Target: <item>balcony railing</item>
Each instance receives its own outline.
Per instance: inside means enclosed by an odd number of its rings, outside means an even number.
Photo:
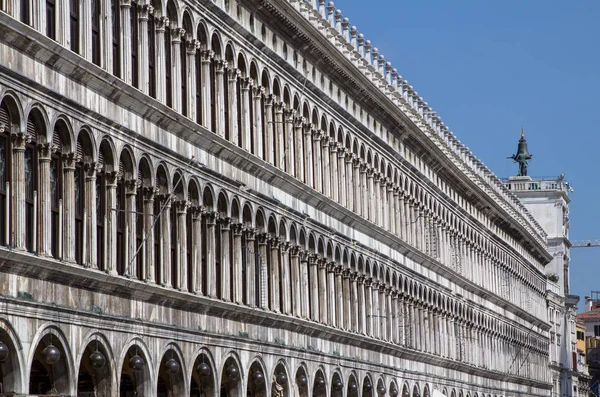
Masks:
[[[557,295],[560,295],[560,287],[558,283],[553,282],[549,280],[547,280],[547,291],[551,292]]]
[[[525,180],[518,178],[504,178],[503,181],[508,189],[513,192],[522,191],[563,191],[568,193],[572,191],[571,187],[568,182],[563,179],[565,178],[558,176],[560,177],[544,177],[539,179]]]

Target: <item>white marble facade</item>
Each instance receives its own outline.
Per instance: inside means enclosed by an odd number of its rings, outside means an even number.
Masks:
[[[0,10],[0,340],[10,352],[0,366],[1,392],[89,396],[338,396],[429,396],[439,392],[449,397],[546,396],[553,387],[548,371],[549,355],[545,265],[551,260],[544,231],[500,181],[453,134],[390,64],[331,3],[282,0],[214,1],[138,0],[1,0]],[[107,360],[101,366],[97,351]]]

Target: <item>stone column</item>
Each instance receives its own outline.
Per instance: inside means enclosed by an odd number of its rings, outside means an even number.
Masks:
[[[211,105],[212,101],[211,96],[211,79],[212,77],[210,67],[211,61],[214,56],[214,52],[211,50],[206,50],[201,52],[201,88],[202,110],[202,119],[203,127],[213,132],[211,112]]]
[[[380,325],[381,319],[381,314],[379,298],[379,289],[380,285],[377,281],[373,281],[371,286],[372,300],[372,307],[373,307],[371,315],[372,315],[372,319],[373,329],[372,336],[376,338],[381,338],[381,329]]]
[[[243,224],[236,224],[232,226],[233,240],[233,272],[232,276],[233,286],[233,302],[239,304],[243,304],[243,297],[242,268],[243,264],[242,245],[242,232]],[[249,274],[245,272],[247,279]]]
[[[156,81],[156,99],[166,105],[166,82],[164,78],[167,69],[165,69],[171,65],[166,65],[165,44],[165,29],[168,28],[169,23],[169,19],[163,16],[159,18],[155,18],[155,30],[156,34],[155,37],[156,51],[155,55]]]
[[[308,123],[304,123],[303,126],[304,155],[303,163],[305,171],[304,176],[305,174],[304,181],[309,187],[314,188],[315,186],[314,182],[313,163],[313,157],[314,155],[312,145],[312,124]]]
[[[319,137],[321,142],[321,156],[322,164],[320,168],[322,171],[322,190],[324,195],[330,198],[333,198],[331,187],[331,183],[332,173],[330,162],[330,153],[329,138],[325,133],[321,133]]]
[[[253,137],[252,144],[253,152],[258,158],[264,159],[263,148],[263,122],[262,99],[265,93],[265,89],[257,85],[252,89],[253,99]]]
[[[280,244],[280,257],[281,271],[280,275],[281,281],[281,289],[280,293],[282,297],[282,305],[281,309],[282,313],[287,314],[291,314],[291,286],[292,282],[291,278],[290,259],[290,247],[289,243],[285,242]]]
[[[216,283],[216,221],[217,217],[215,212],[207,212],[205,216],[206,222],[206,234],[207,232],[206,241],[206,275],[207,295],[212,298],[217,298]]]
[[[202,207],[193,207],[189,210],[191,211],[192,221],[191,241],[192,247],[191,246],[192,253],[190,257],[192,262],[190,265],[190,270],[191,284],[192,288],[191,292],[202,295],[202,286],[203,282],[202,275],[202,219],[203,211]]]
[[[336,327],[338,325],[336,321],[337,320],[336,313],[336,304],[337,296],[335,274],[336,265],[335,262],[331,262],[326,266],[327,276],[327,294],[328,298],[327,311],[327,319],[326,324]]]
[[[178,113],[182,113],[182,92],[181,94],[182,80],[183,76],[181,74],[181,39],[185,34],[185,30],[181,28],[173,28],[171,31],[171,48],[172,52],[171,61],[171,74],[172,96],[173,109]]]
[[[323,188],[323,178],[322,174],[323,170],[322,156],[321,152],[320,133],[315,129],[311,130],[313,162],[314,177],[313,184],[314,189],[319,192],[324,193]]]
[[[303,316],[302,311],[301,295],[307,295],[307,290],[303,286],[303,275],[301,274],[300,255],[300,247],[296,246],[291,248],[290,252],[291,260],[291,287],[292,289],[291,294],[292,300],[291,311],[294,316],[299,317]]]
[[[196,51],[199,45],[198,41],[194,39],[185,41],[186,61],[186,76],[183,77],[187,79],[187,109],[186,113],[191,120],[197,120],[197,113],[196,94],[197,90],[196,71]],[[237,115],[237,108],[236,113]]]
[[[188,249],[187,244],[187,210],[190,203],[186,200],[182,200],[175,203],[177,212],[177,234],[178,240],[176,245],[178,254],[178,275],[179,279],[176,286],[182,291],[187,292],[188,290],[188,272],[187,253]]]
[[[387,213],[386,215],[388,219],[388,229],[392,234],[396,234],[396,226],[395,222],[396,218],[396,206],[397,192],[394,188],[394,186],[391,181],[387,185]]]
[[[341,266],[337,266],[334,268],[335,284],[335,295],[336,299],[334,307],[336,316],[335,317],[335,325],[341,329],[345,329],[345,311],[346,307],[345,303],[344,288],[342,277],[342,270]]]
[[[121,72],[122,70],[121,76],[124,82],[131,85],[132,77],[131,50],[131,0],[120,0],[121,4]],[[65,26],[68,26],[69,17],[68,19],[67,17]],[[68,7],[64,7],[67,8],[67,13],[69,12]],[[68,31],[68,28],[64,29]]]
[[[364,276],[355,273],[357,288],[357,314],[358,322],[357,331],[365,336],[367,332],[366,329],[366,304],[365,293]]]
[[[338,186],[339,202],[343,207],[348,207],[346,197],[347,189],[346,167],[345,164],[346,150],[340,143],[337,150],[338,172]]]
[[[384,290],[385,309],[384,311],[385,319],[384,317],[385,334],[383,339],[387,341],[393,341],[392,330],[393,319],[392,314],[392,306],[391,287],[387,286]]]
[[[243,232],[245,233],[246,247],[246,284],[247,304],[252,307],[260,306],[261,302],[256,300],[256,279],[258,275],[256,273],[256,265],[255,260],[258,249],[255,244],[255,234],[253,229],[247,229]]]
[[[309,318],[310,309],[309,307],[310,301],[311,285],[309,285],[308,269],[309,265],[307,252],[300,252],[300,280],[301,292],[299,292],[300,312],[301,317],[305,319]]]
[[[352,163],[353,159],[353,155],[347,148],[344,157],[346,172],[345,170],[346,181],[346,185],[343,187],[346,191],[346,206],[350,211],[357,212],[355,205],[354,191],[357,184],[354,178],[353,165]]]
[[[343,320],[342,325],[343,329],[350,331],[352,327],[352,312],[354,309],[352,306],[353,298],[350,281],[350,273],[349,269],[345,269],[342,273],[343,292],[342,296],[343,312]]]
[[[265,140],[265,161],[273,165],[275,164],[275,140],[274,133],[275,129],[274,126],[273,111],[274,95],[268,94],[265,98],[265,130],[264,134]]]
[[[329,160],[330,172],[331,182],[330,180],[331,195],[331,199],[336,202],[340,202],[338,179],[339,176],[338,173],[337,146],[334,140],[330,138],[329,151],[330,158]]]
[[[366,278],[365,281],[365,289],[364,293],[365,297],[366,316],[366,334],[371,337],[375,336],[374,335],[373,328],[373,315],[374,311],[373,304],[373,299],[371,286],[372,282],[372,278]]]
[[[75,263],[75,195],[74,177],[75,167],[75,159],[73,153],[63,155],[63,181],[64,185],[63,208],[63,246],[62,250],[63,254],[63,259],[67,262]],[[19,165],[17,161],[18,156],[23,154],[18,152],[13,151],[13,167],[16,169],[23,169]],[[13,178],[13,193],[15,200],[19,191],[15,185],[17,181]],[[20,224],[25,227],[24,221]],[[24,209],[24,203],[20,208]],[[16,248],[21,249],[18,245]],[[17,231],[20,229],[12,229]],[[114,269],[114,261],[113,266]]]
[[[220,280],[221,284],[220,288],[221,294],[221,299],[225,301],[231,301],[230,276],[231,278],[230,269],[231,264],[230,257],[230,218],[220,218],[219,220],[221,237],[220,235]]]
[[[381,227],[385,230],[389,230],[389,222],[388,203],[387,190],[388,180],[386,176],[382,176],[380,180],[380,222]]]
[[[285,171],[285,158],[284,135],[283,131],[284,129],[284,106],[285,106],[283,102],[279,102],[275,104],[274,112],[275,114],[274,128],[275,132],[275,165],[280,169]]]
[[[400,323],[400,303],[398,297],[398,292],[395,288],[391,293],[391,319],[392,317],[391,335],[390,339],[393,343],[397,344],[401,344]],[[441,339],[441,335],[438,337]]]
[[[260,278],[259,282],[260,288],[260,307],[265,310],[269,309],[268,292],[268,285],[270,276],[267,272],[267,250],[266,235],[263,233],[258,236],[259,253],[260,267]]]
[[[26,251],[26,217],[25,210],[26,206],[25,201],[26,197],[25,176],[25,155],[26,145],[30,139],[30,135],[23,133],[11,133],[12,145],[12,180],[11,186],[12,200],[11,204],[12,214],[12,229],[13,233],[12,244],[13,248],[20,251]],[[65,234],[65,243],[67,240],[67,229],[69,229],[69,236],[73,244],[73,252],[72,256],[66,257],[67,252],[65,249],[65,259],[72,258],[71,262],[75,261],[73,232],[75,223],[74,212],[74,204],[70,207],[64,206],[65,213],[64,222],[71,219],[70,228],[64,226]],[[64,171],[71,173],[71,188],[73,188],[73,182],[74,162],[72,161],[68,164],[65,163]],[[65,190],[67,187],[67,182],[65,177]],[[67,194],[65,194],[65,203],[66,205]],[[75,203],[71,200],[71,204]],[[11,232],[7,229],[7,233]]]
[[[227,62],[222,60],[215,60],[214,68],[215,70],[215,88],[214,92],[215,96],[215,121],[216,125],[213,126],[213,132],[214,132],[221,137],[225,137],[225,97],[224,92],[226,88],[225,77],[225,68],[227,68]]]
[[[237,146],[239,145],[238,136],[239,132],[238,125],[238,106],[237,83],[240,76],[240,70],[231,67],[231,64],[227,72],[228,76],[228,115],[229,141]]]
[[[368,196],[368,220],[375,223],[375,215],[376,211],[375,206],[374,178],[373,168],[368,167],[366,170],[367,184],[367,188],[366,192]]]
[[[352,174],[353,172],[352,180],[353,178],[351,189],[354,189],[353,195],[354,201],[354,211],[357,215],[362,216],[363,214],[363,206],[361,198],[362,190],[363,190],[361,174],[360,169],[360,160],[357,155],[353,155],[351,160]]]
[[[284,112],[284,146],[285,170],[288,174],[294,177],[296,176],[295,162],[294,159],[295,155],[293,146],[293,142],[295,117],[295,110],[288,110]]]
[[[116,193],[117,187],[117,181],[120,176],[118,172],[105,173],[106,177],[106,219],[107,221],[105,227],[107,229],[105,246],[106,254],[106,269],[109,274],[113,275],[117,275],[116,262],[117,264],[117,210],[117,197]]]
[[[310,255],[308,259],[309,260],[310,276],[310,289],[311,293],[310,298],[310,314],[311,320],[316,321],[320,321],[320,317],[319,310],[321,305],[319,297],[320,285],[320,281],[323,278],[319,275],[320,271],[318,263],[318,257],[314,255]]]
[[[147,3],[142,5],[138,5],[138,44],[136,42],[138,54],[138,77],[139,89],[144,93],[148,95],[150,93],[149,88],[149,74],[148,72],[149,64],[148,60],[149,56],[149,47],[148,26],[149,14],[153,13],[153,7]],[[91,37],[89,43],[89,47],[91,50]],[[91,62],[91,53],[89,59]],[[91,32],[91,26],[89,30]]]
[[[159,196],[161,212],[159,220],[161,233],[160,234],[161,241],[160,242],[161,250],[160,277],[161,275],[160,281],[161,285],[168,287],[172,287],[173,280],[172,280],[171,257],[171,215],[170,217],[171,205],[170,197],[167,193]]]
[[[144,245],[145,261],[144,261],[146,270],[145,273],[145,281],[149,283],[155,283],[156,275],[156,266],[155,262],[154,241],[154,231],[153,226],[155,221],[154,216],[154,198],[157,191],[152,187],[143,187],[144,201],[144,234],[145,240]]]
[[[381,205],[380,178],[380,174],[375,171],[373,175],[373,196],[374,206],[373,217],[374,215],[373,221],[376,225],[380,226],[382,225],[381,218]]]
[[[293,155],[295,167],[295,172],[296,178],[302,182],[306,182],[304,170],[305,151],[303,145],[303,136],[304,124],[306,124],[306,120],[302,117],[297,117],[294,123],[293,138],[295,141],[295,150],[293,151]]]
[[[82,2],[79,4],[80,18],[80,35],[79,52],[81,56],[90,62],[92,62],[92,53],[91,55],[92,41],[91,37],[92,35],[92,17],[91,2]]]
[[[240,99],[241,125],[240,124],[241,132],[241,147],[245,150],[249,152],[251,151],[251,144],[250,111],[250,93],[253,83],[252,78],[244,78],[240,80]]]
[[[38,197],[39,203],[37,214],[38,221],[37,234],[36,238],[38,243],[37,248],[38,255],[52,257],[51,246],[52,234],[51,225],[51,202],[50,179],[50,174],[51,152],[49,144],[37,144],[39,164],[38,168],[39,184],[39,193]]]
[[[360,181],[361,181],[360,188],[360,193],[362,208],[362,215],[364,219],[369,219],[370,203],[369,186],[367,176],[367,167],[364,161],[361,159],[359,163]]]
[[[328,294],[327,287],[327,264],[325,259],[323,259],[318,261],[318,278],[319,294],[318,292],[319,312],[320,316],[319,319],[321,323],[326,324],[328,323],[328,299],[331,299]]]
[[[133,260],[136,253],[136,232],[137,228],[136,223],[136,199],[138,184],[137,179],[125,181],[125,192],[126,196],[125,203],[125,248],[124,246],[125,253],[124,257],[125,275],[137,280],[142,276],[137,274],[137,268],[136,264]],[[92,244],[93,246],[95,240],[92,240],[88,246],[88,251]],[[87,177],[86,179],[86,186],[87,184]]]
[[[271,267],[269,277],[270,302],[270,309],[278,313],[280,312],[280,291],[279,287],[280,277],[280,252],[279,247],[280,243],[279,239],[275,237],[270,237],[270,249]]]

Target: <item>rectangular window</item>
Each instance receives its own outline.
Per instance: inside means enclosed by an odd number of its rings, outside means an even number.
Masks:
[[[46,34],[50,39],[56,40],[56,27],[55,4],[55,0],[46,0]]]
[[[91,0],[92,22],[92,62],[100,67],[100,0]]]
[[[600,325],[595,325],[594,328],[594,336],[598,337],[599,335],[600,337]]]
[[[136,2],[132,2],[131,5],[130,15],[131,33],[131,43],[132,65],[132,85],[137,88],[141,88],[139,86],[138,70],[139,68],[138,61],[138,23],[137,6]]]
[[[121,77],[120,59],[121,55],[120,46],[120,13],[119,0],[111,0],[112,29],[113,36],[112,43],[113,70],[113,74],[117,77]]]
[[[30,19],[29,15],[30,11],[29,0],[20,0],[20,13],[19,18],[21,22],[25,24],[30,25]]]
[[[70,35],[71,45],[70,47],[73,52],[79,53],[79,0],[70,0]]]
[[[155,60],[155,23],[153,14],[149,14],[148,25],[148,44],[149,48],[148,55],[149,87],[149,95],[154,98],[156,98],[156,85],[155,66],[154,68]]]
[[[51,250],[52,254],[55,258],[59,258],[59,232],[58,228],[59,222],[59,203],[62,198],[61,196],[62,188],[62,180],[61,176],[62,174],[61,161],[58,154],[53,154],[50,165],[50,182],[51,216]]]

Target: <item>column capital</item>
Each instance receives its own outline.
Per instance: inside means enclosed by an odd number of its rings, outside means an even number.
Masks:
[[[11,133],[10,135],[12,143],[12,147],[14,151],[15,150],[19,151],[19,150],[23,151],[25,150],[25,146],[31,141],[31,137],[29,134],[21,132],[17,132],[15,133]]]
[[[243,232],[243,224],[241,223],[236,223],[231,225],[231,229],[234,236],[241,236]]]
[[[200,52],[202,64],[203,63],[209,63],[214,56],[214,51],[210,50],[203,50]]]
[[[265,97],[265,107],[269,107],[274,105],[274,101],[275,97],[273,94],[267,94]]]
[[[164,33],[170,22],[168,17],[163,16],[155,19],[155,29],[157,32]]]
[[[220,60],[215,60],[215,64],[214,62],[215,68],[215,73],[222,74],[224,74],[226,67],[227,69],[228,63],[228,62],[224,60],[222,60],[218,59]]]
[[[354,272],[357,283],[361,285],[365,284],[365,279],[364,275],[357,273],[355,273]]]
[[[187,210],[190,204],[191,203],[187,200],[179,200],[174,202],[175,207],[178,215],[185,214],[187,213]]]
[[[189,55],[195,55],[200,45],[200,43],[198,40],[194,39],[190,40],[187,40],[185,43],[186,49],[186,53]]]
[[[130,8],[132,4],[131,5],[131,0],[120,0],[120,7],[123,8]]]
[[[227,70],[229,81],[232,82],[237,82],[237,81],[241,74],[240,70],[236,68],[228,68],[228,72]]]
[[[125,186],[125,193],[127,196],[131,196],[136,194],[140,183],[138,180],[134,179],[129,179],[131,180],[127,180],[124,182]]]
[[[106,179],[106,184],[108,188],[116,188],[117,183],[118,179],[122,176],[122,174],[116,171],[111,171],[113,172],[107,172],[105,173]]]
[[[305,121],[302,126],[303,127],[303,131],[305,135],[311,135],[314,127],[312,123],[306,122],[306,119],[303,118]]]
[[[265,88],[261,86],[255,85],[257,86],[253,86],[252,89],[253,95],[255,99],[260,99],[265,93]]]
[[[37,146],[39,161],[42,162],[49,162],[51,161],[52,149],[51,145],[48,143],[38,143]]]
[[[147,21],[149,19],[149,15],[153,13],[154,9],[152,5],[148,4],[144,4],[138,7],[139,11],[138,18],[141,20]]]
[[[145,201],[153,201],[155,196],[158,192],[158,191],[159,190],[154,187],[142,187],[142,193]]]
[[[171,40],[172,42],[177,44],[181,42],[182,37],[184,37],[186,32],[185,29],[184,29],[180,27],[174,27],[176,28],[171,28],[172,34]]]
[[[208,225],[213,226],[215,226],[218,218],[218,213],[213,211],[206,211],[205,213],[205,217]]]
[[[248,240],[254,240],[256,236],[256,229],[249,227],[244,227],[243,230],[243,232]]]
[[[302,250],[300,246],[291,246],[290,251],[291,256],[294,257],[300,257],[301,253],[302,255]]]
[[[63,163],[63,168],[66,170],[74,170],[76,161],[74,153],[68,153],[66,154],[62,154],[61,158]]]
[[[202,217],[205,211],[203,206],[192,206],[189,208],[189,212],[191,213],[194,220],[201,220]]]
[[[231,219],[230,217],[221,217],[219,216],[217,220],[217,221],[220,225],[222,230],[225,229],[225,230],[229,230]]]
[[[240,89],[243,90],[250,90],[252,87],[254,83],[253,79],[248,77],[245,77],[240,79]]]
[[[328,273],[334,273],[337,266],[336,262],[332,261],[327,263],[326,264],[326,268]]]

